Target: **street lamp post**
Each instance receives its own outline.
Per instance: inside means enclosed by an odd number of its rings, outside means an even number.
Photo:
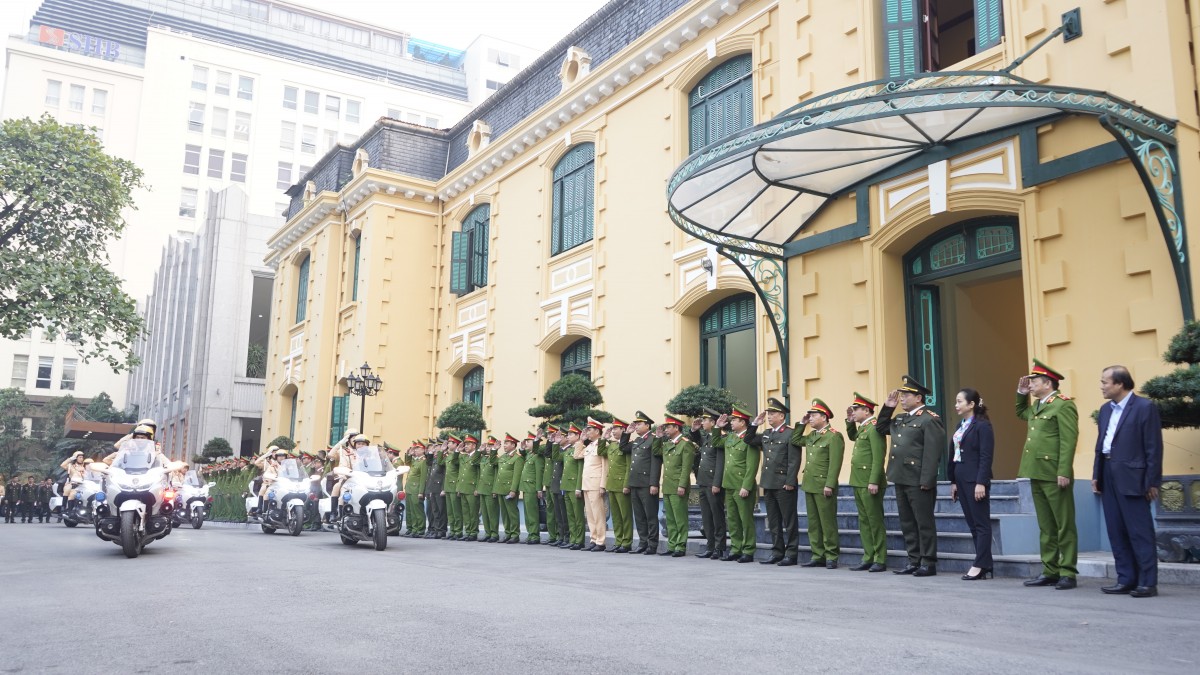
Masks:
[[[365,401],[368,396],[374,396],[380,391],[383,380],[373,373],[369,365],[365,362],[356,372],[352,371],[346,378],[350,394],[361,397],[360,414],[360,433],[365,433]]]

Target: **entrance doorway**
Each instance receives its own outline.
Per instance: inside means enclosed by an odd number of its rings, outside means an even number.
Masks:
[[[1016,381],[1028,368],[1024,301],[1017,219],[1009,217],[988,217],[961,222],[936,233],[914,248],[904,259],[908,308],[910,372],[933,391],[927,405],[944,418],[949,437],[959,421],[954,411],[954,398],[961,387],[973,387],[981,392],[997,437],[992,473],[996,479],[1010,479],[1016,476],[1025,429],[1013,411]],[[948,453],[944,454],[940,474],[944,479]]]

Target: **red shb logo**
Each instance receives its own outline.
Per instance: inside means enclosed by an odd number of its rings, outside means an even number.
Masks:
[[[63,46],[65,42],[65,30],[59,29],[46,26],[39,26],[39,42],[49,44],[56,46]]]

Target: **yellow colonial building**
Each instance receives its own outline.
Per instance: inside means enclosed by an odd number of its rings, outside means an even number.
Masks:
[[[656,418],[679,389],[699,382],[728,388],[759,409],[768,396],[787,397],[795,410],[817,395],[840,409],[856,390],[880,400],[909,372],[934,388],[931,406],[951,416],[956,388],[973,385],[992,408],[997,430],[996,478],[1014,478],[1025,430],[1011,412],[1016,382],[1036,356],[1062,371],[1084,418],[1103,403],[1097,384],[1102,367],[1123,362],[1139,382],[1168,370],[1160,360],[1170,338],[1195,314],[1186,215],[1200,213],[1197,72],[1190,51],[1200,12],[1198,0],[613,0],[450,130],[434,130],[383,118],[355,144],[331,150],[292,190],[287,223],[269,242],[275,282],[264,436],[292,435],[301,447],[321,449],[352,427],[397,445],[432,433],[439,410],[460,399],[476,401],[493,430],[522,433],[535,423],[525,413],[564,372],[585,372],[603,392],[605,409],[626,419],[640,408]],[[1197,435],[1169,431],[1164,474],[1200,474]],[[362,420],[345,378],[366,361],[384,382]],[[1084,423],[1076,461],[1077,475],[1089,477],[1096,428]]]

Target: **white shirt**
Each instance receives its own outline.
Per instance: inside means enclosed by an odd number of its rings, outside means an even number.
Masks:
[[[1124,410],[1129,401],[1129,397],[1132,392],[1127,392],[1124,398],[1120,401],[1110,401],[1111,411],[1110,419],[1105,434],[1103,445],[1103,455],[1110,455],[1112,441]]]

